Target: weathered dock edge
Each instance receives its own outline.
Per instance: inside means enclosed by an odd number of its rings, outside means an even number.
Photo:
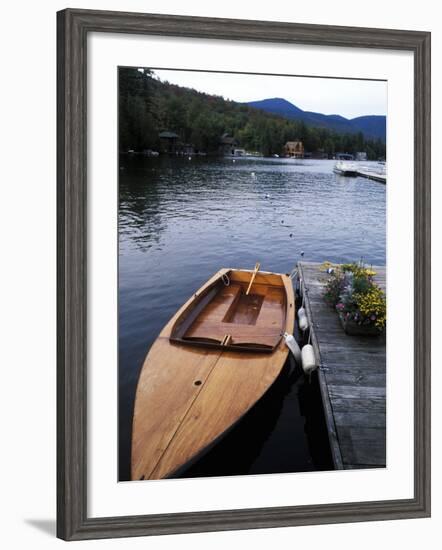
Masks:
[[[304,296],[304,305],[309,323],[311,338],[311,342],[315,351],[315,355],[320,364],[318,371],[318,378],[321,396],[324,409],[326,423],[331,452],[335,469],[339,470],[344,468],[336,430],[332,407],[328,391],[327,382],[324,375],[321,362],[321,356],[318,342],[314,328],[313,316],[308,298],[308,291],[305,282],[302,263],[298,263],[298,271],[301,295]]]
[[[386,443],[385,439],[386,425],[385,413],[386,393],[386,368],[385,339],[347,336],[341,328],[337,315],[323,300],[323,290],[327,275],[319,269],[320,263],[300,262],[298,266],[300,289],[302,294],[311,332],[311,341],[319,362],[318,377],[331,450],[335,469],[346,469],[386,467]],[[385,291],[385,267],[372,267],[377,271],[376,280]]]
[[[366,170],[357,170],[358,176],[362,177],[385,184],[387,183],[387,175],[385,174],[380,174],[375,172],[371,172]]]

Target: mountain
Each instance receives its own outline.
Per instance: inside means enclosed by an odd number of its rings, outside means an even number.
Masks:
[[[370,116],[363,116],[355,118],[351,120],[352,124],[359,128],[363,133],[364,135],[372,137],[380,137],[384,143],[386,140],[386,116],[380,116],[372,115]]]
[[[270,99],[264,99],[264,100],[248,102],[247,105],[254,108],[260,109],[264,111],[272,113],[283,117],[291,119],[299,119],[303,120],[306,114],[305,112],[291,103],[284,99],[280,98],[274,98]]]
[[[248,106],[292,120],[302,121],[306,124],[312,126],[329,129],[341,133],[355,133],[362,132],[366,138],[374,139],[379,138],[384,142],[386,141],[386,116],[371,115],[348,119],[342,116],[334,114],[330,115],[326,115],[319,113],[304,111],[283,98],[271,98],[258,101],[247,102]]]

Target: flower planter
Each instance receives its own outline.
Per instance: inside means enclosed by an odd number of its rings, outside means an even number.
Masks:
[[[346,319],[342,313],[338,312],[339,318],[342,326],[346,334],[350,335],[367,336],[378,336],[382,334],[384,330],[372,325],[361,325],[352,319]]]
[[[385,294],[379,285],[372,279],[376,273],[359,262],[351,264],[343,264],[335,269],[328,280],[325,287],[324,298],[326,302],[334,306],[336,311],[339,316],[340,322],[346,334],[362,336],[379,336],[385,333],[386,311],[386,303]]]

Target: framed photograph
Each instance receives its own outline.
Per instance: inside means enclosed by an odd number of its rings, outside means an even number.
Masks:
[[[58,13],[58,259],[57,536],[71,540],[423,517],[430,516],[430,33],[423,32],[67,9]]]

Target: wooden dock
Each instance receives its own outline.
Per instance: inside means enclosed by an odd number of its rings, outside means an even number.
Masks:
[[[386,466],[386,350],[385,337],[363,337],[347,335],[341,327],[338,316],[335,311],[326,304],[323,298],[324,285],[328,275],[320,269],[320,263],[300,262],[299,273],[301,293],[305,296],[305,305],[311,329],[311,340],[320,363],[318,375],[331,449],[336,469],[375,468]],[[386,275],[385,267],[372,267],[377,273],[375,280],[385,291]]]
[[[387,177],[386,174],[383,174],[370,171],[366,170],[358,170],[357,173],[358,176],[364,177],[381,183],[386,184]]]

